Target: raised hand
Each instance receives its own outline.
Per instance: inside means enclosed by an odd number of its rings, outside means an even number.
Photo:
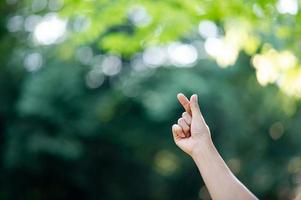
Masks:
[[[178,147],[191,156],[196,164],[213,200],[231,200],[235,199],[240,200],[258,200],[234,175],[227,166],[215,147],[211,139],[210,131],[203,118],[197,100],[197,95],[192,95],[189,101],[183,94],[178,94],[178,99],[184,108],[186,110],[178,120],[178,123],[173,125],[172,129],[174,140]]]
[[[197,95],[195,94],[191,96],[189,101],[186,96],[180,93],[176,96],[183,107],[184,107],[185,111],[182,115],[182,117],[178,119],[178,123],[173,125],[172,129],[174,140],[178,147],[188,154],[192,156],[193,153],[199,149],[200,145],[205,142],[211,139],[210,135],[210,131],[202,115],[198,104]]]

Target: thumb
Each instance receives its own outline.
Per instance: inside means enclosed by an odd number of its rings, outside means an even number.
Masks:
[[[192,115],[192,117],[201,117],[202,119],[202,114],[201,114],[198,102],[198,98],[196,94],[195,94],[191,96],[190,100],[190,104]]]

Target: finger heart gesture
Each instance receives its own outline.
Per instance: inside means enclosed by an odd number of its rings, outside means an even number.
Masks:
[[[198,148],[198,146],[202,144],[202,140],[207,140],[210,136],[210,131],[202,115],[198,104],[197,95],[195,94],[191,96],[190,100],[184,95],[180,93],[177,96],[178,100],[185,110],[182,115],[178,120],[177,123],[172,126],[172,129],[174,140],[178,147],[180,147],[182,150],[192,156],[193,151]]]

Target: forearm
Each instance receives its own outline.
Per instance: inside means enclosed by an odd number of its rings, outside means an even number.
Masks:
[[[192,95],[189,101],[183,94],[179,94],[178,97],[180,103],[182,104],[186,111],[182,114],[182,118],[178,118],[178,123],[172,126],[172,130],[175,143],[185,152],[190,155],[191,155],[199,169],[205,183],[213,200],[255,200],[257,199],[232,173],[217,151],[213,143],[212,143],[210,131],[201,113],[197,100],[197,95]]]
[[[198,149],[193,152],[192,157],[196,164],[206,185],[213,200],[231,200],[236,199],[241,200],[239,199],[246,200],[253,200],[257,199],[233,174],[228,167],[217,151],[215,147],[210,138],[208,138],[203,140]]]

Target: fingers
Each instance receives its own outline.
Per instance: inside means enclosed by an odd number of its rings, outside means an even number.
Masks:
[[[185,135],[185,137],[189,137],[190,135],[190,128],[186,122],[183,118],[179,118],[178,120],[178,124],[182,129]]]
[[[184,133],[182,129],[178,124],[174,124],[172,127],[172,131],[173,135],[175,141],[181,138],[185,137]]]
[[[195,94],[191,96],[190,100],[190,104],[192,115],[193,117],[202,116],[202,115],[200,111],[200,109],[198,103],[197,95]]]
[[[191,125],[191,121],[192,121],[191,115],[186,112],[185,111],[182,115],[182,117],[185,121],[187,124],[188,125],[190,126]]]
[[[181,93],[180,92],[177,96],[178,99],[181,104],[184,108],[187,113],[191,114],[191,112],[190,103],[188,99],[184,94]]]

